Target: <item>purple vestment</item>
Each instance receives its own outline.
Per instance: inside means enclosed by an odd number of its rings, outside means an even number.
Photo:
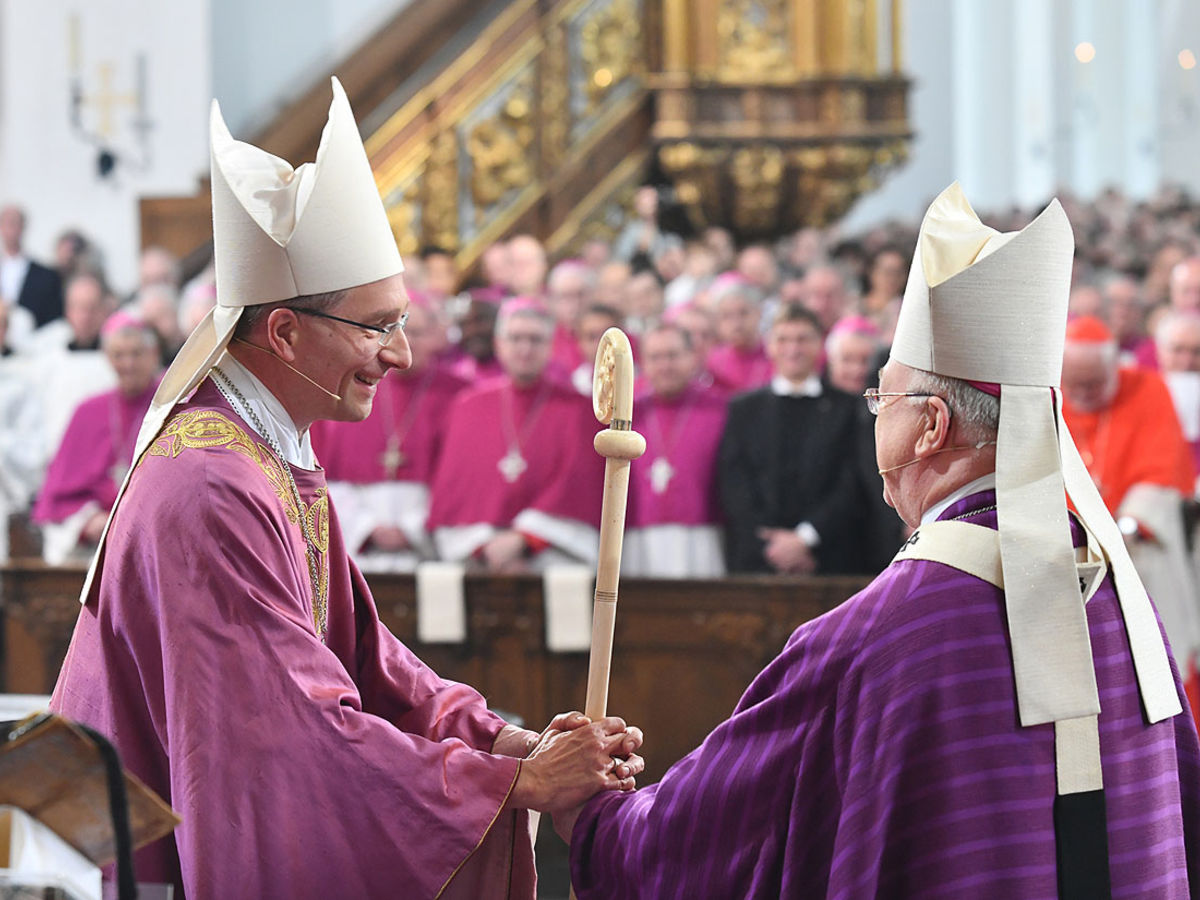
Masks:
[[[1019,728],[1003,598],[999,589],[940,563],[908,560],[891,564],[872,584],[836,609],[798,628],[782,652],[753,682],[730,717],[656,785],[625,795],[609,794],[589,802],[575,826],[571,849],[572,877],[580,899],[961,897],[1033,900],[1058,896],[1053,813],[1056,787],[1053,725]],[[1101,701],[1100,735],[1114,897],[1183,898],[1200,894],[1200,749],[1194,724],[1186,713],[1148,727],[1143,718],[1125,630],[1110,576],[1086,606]],[[995,528],[994,491],[954,503],[942,518],[962,517]]]
[[[417,373],[387,376],[380,383],[371,414],[362,422],[318,421],[310,429],[313,448],[330,481],[343,481],[360,484],[397,480],[428,484],[432,478],[444,435],[447,411],[455,396],[467,383],[443,368],[429,367]],[[395,440],[395,447],[389,446],[389,439]]]
[[[571,388],[546,377],[526,387],[516,387],[507,375],[460,392],[449,410],[445,444],[433,482],[429,529],[482,523],[507,529],[524,509],[593,525],[599,521],[605,463],[593,450],[592,439],[600,427],[589,402]],[[503,459],[510,454],[520,461],[508,480],[499,469]]]
[[[49,466],[33,512],[33,520],[39,523],[62,522],[90,501],[96,502],[102,511],[108,511],[115,500],[119,482],[131,462],[138,429],[157,387],[157,379],[145,391],[133,396],[126,396],[116,389],[84,400],[74,411],[55,456]]]
[[[722,392],[691,385],[678,397],[667,400],[649,395],[638,398],[634,410],[634,422],[647,441],[646,453],[630,468],[627,527],[634,528],[663,524],[703,525],[721,522],[722,517],[716,476],[717,456],[726,418],[727,400]]]
[[[277,457],[206,380],[191,401],[180,406],[141,460],[112,524],[93,591],[81,613],[51,708],[110,735],[130,769],[169,801],[184,819],[174,834],[138,852],[138,880],[174,882],[191,898],[369,898],[422,897],[459,897],[532,898],[534,876],[524,814],[504,810],[520,762],[487,753],[502,725],[472,688],[440,679],[384,628],[363,578],[347,555],[321,472],[291,467],[319,554],[319,592],[329,607],[326,641],[318,639],[310,597],[313,591],[291,487]]]

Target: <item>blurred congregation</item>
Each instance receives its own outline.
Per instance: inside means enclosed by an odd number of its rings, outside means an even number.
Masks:
[[[539,240],[522,233],[489,245],[472,271],[457,271],[453,253],[430,245],[405,259],[411,365],[379,382],[373,412],[364,422],[317,422],[310,435],[349,545],[367,572],[405,572],[430,559],[462,562],[472,570],[502,573],[538,571],[559,562],[594,563],[603,463],[591,446],[599,425],[592,412],[593,359],[600,336],[612,325],[624,329],[634,342],[638,384],[633,426],[647,438],[647,454],[633,463],[623,573],[636,576],[709,579],[729,573],[872,574],[884,568],[906,535],[884,498],[874,455],[873,418],[862,398],[886,357],[916,243],[917,214],[857,233],[807,227],[773,243],[737,244],[727,229],[687,230],[666,187],[645,185],[628,196],[625,223],[613,240],[585,240],[566,258],[551,258]],[[51,249],[25,246],[26,211],[10,204],[0,211],[0,503],[11,533],[29,533],[48,564],[85,561],[99,538],[163,367],[216,301],[211,266],[184,279],[179,261],[158,247],[142,252],[138,285],[117,287],[106,280],[104,236],[66,230]],[[1089,203],[1061,197],[1076,233],[1076,254],[1062,385],[1065,418],[1105,501],[1147,564],[1195,597],[1188,524],[1200,451],[1200,207],[1183,190],[1167,188],[1140,202],[1111,189]],[[984,219],[1003,231],[1020,227],[1037,209],[984,210]]]

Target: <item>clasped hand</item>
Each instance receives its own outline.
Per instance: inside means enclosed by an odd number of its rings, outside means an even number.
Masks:
[[[541,734],[524,761],[510,800],[512,806],[553,813],[575,808],[601,790],[629,791],[634,789],[636,776],[644,770],[644,761],[637,753],[643,742],[642,730],[629,726],[619,717],[606,717],[593,722],[580,712],[559,714]]]

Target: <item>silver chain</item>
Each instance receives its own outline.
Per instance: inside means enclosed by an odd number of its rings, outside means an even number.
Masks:
[[[265,426],[236,385],[215,365],[211,371],[218,389],[229,403],[243,412],[277,457],[287,477],[296,505],[298,521],[306,544],[306,556],[311,581],[312,595],[310,599],[310,609],[319,638],[324,642],[326,635],[327,605],[320,602],[319,577],[316,560],[317,550],[304,510],[304,505],[296,482],[281,447]]]
[[[952,520],[959,520],[979,515],[996,510],[997,509],[996,505],[993,505],[966,512],[958,516],[952,517]]]

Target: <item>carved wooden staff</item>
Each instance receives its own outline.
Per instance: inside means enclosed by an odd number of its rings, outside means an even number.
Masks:
[[[597,434],[594,440],[595,450],[606,459],[587,692],[584,713],[593,720],[606,716],[620,566],[623,540],[630,462],[645,453],[646,439],[632,429],[634,371],[631,346],[627,337],[619,328],[611,327],[603,335],[597,350],[593,386],[594,411],[599,421],[610,426]]]

